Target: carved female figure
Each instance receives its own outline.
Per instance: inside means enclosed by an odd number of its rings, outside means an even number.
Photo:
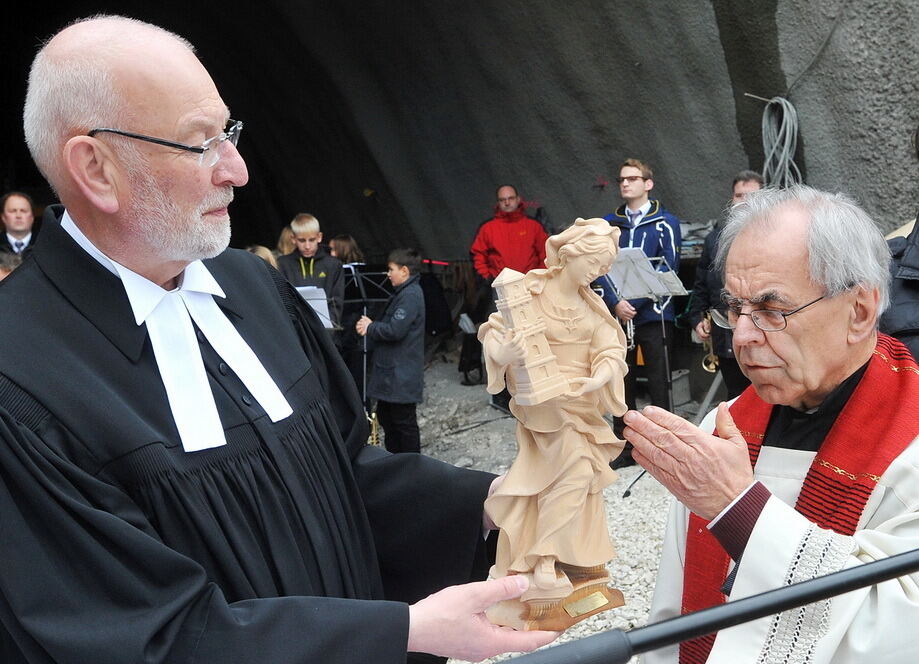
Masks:
[[[491,575],[532,574],[530,587],[522,600],[564,599],[581,580],[606,580],[605,564],[616,555],[607,530],[602,490],[617,478],[608,463],[620,453],[623,443],[615,437],[603,413],[625,413],[623,377],[626,373],[624,333],[590,283],[609,270],[618,252],[618,230],[601,219],[578,219],[571,227],[547,240],[547,268],[527,272],[525,284],[534,299],[534,308],[546,322],[545,335],[560,370],[570,387],[568,392],[537,405],[522,405],[512,398],[510,408],[517,420],[518,455],[503,482],[485,504],[488,513],[500,530],[497,559]],[[480,328],[479,337],[484,347],[490,392],[501,390],[505,383],[513,396],[517,390],[510,367],[525,360],[527,350],[521,336],[508,329],[500,313],[495,314]]]

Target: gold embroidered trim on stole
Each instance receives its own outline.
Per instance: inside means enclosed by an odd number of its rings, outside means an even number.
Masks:
[[[849,472],[822,459],[815,459],[815,462],[820,465],[833,471],[834,473],[842,475],[854,481],[862,477],[870,479],[876,483],[880,482],[880,476],[865,473],[863,474],[854,474]]]
[[[878,351],[879,350],[874,350],[873,353],[878,356],[887,364],[888,368],[895,372],[899,372],[903,370],[910,371],[919,375],[919,371],[917,368],[909,366],[899,367],[891,365],[889,358],[884,354]]]

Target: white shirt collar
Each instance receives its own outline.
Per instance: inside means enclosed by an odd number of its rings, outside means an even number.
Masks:
[[[22,238],[16,238],[8,233],[6,235],[8,241],[11,247],[14,247],[16,242],[23,242],[23,248],[28,246],[30,242],[32,237],[32,233],[31,232]]]
[[[639,221],[645,217],[651,208],[651,201],[647,200],[638,210],[633,210],[626,205],[626,214],[629,219],[631,219],[634,213],[637,211],[641,213],[636,220]]]
[[[215,351],[230,367],[274,423],[292,414],[291,407],[259,359],[215,302],[214,297],[226,298],[223,290],[200,260],[187,265],[175,290],[168,291],[103,254],[82,232],[65,210],[61,226],[85,251],[122,281],[137,325],[146,324],[154,354],[173,417],[185,450],[191,452],[227,444],[209,383],[192,321],[204,335]]]
[[[113,274],[121,279],[131,306],[137,326],[143,324],[168,291],[110,258],[100,251],[82,232],[65,209],[60,226],[90,255]],[[180,277],[180,283],[176,291],[185,290],[210,294],[222,298],[226,297],[224,292],[203,263],[199,260],[189,264]]]

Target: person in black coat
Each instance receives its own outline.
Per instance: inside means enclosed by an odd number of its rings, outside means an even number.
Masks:
[[[895,237],[888,240],[892,258],[890,267],[891,273],[890,305],[880,318],[879,325],[880,330],[897,338],[907,345],[915,358],[919,358],[919,213],[917,219],[907,237]],[[919,126],[917,126],[913,139],[916,155],[919,159]]]
[[[124,17],[96,16],[70,25],[44,44],[31,69],[23,118],[30,151],[65,207],[50,206],[35,250],[0,287],[0,561],[0,662],[11,664],[62,662],[262,662],[266,664],[405,664],[408,650],[474,660],[543,645],[556,634],[498,630],[477,615],[496,602],[523,593],[527,580],[506,578],[467,584],[487,571],[483,502],[496,479],[491,474],[453,467],[422,455],[392,455],[367,443],[368,427],[356,389],[316,314],[281,275],[249,252],[229,249],[231,192],[248,181],[247,165],[236,148],[243,122],[231,121],[215,84],[186,41],[155,26]],[[109,118],[113,125],[85,125],[85,117]],[[81,81],[61,95],[61,81],[73,81],[77,71]]]
[[[709,309],[722,307],[721,292],[724,286],[721,273],[713,265],[723,224],[719,222],[705,239],[701,256],[697,264],[689,315],[690,322],[701,340],[712,339],[712,349],[718,360],[718,366],[724,379],[729,399],[738,396],[750,383],[749,379],[742,373],[733,352],[731,331],[715,326],[704,316]],[[738,173],[733,180],[731,206],[741,202],[747,193],[761,189],[763,184],[763,178],[755,171],[745,170]]]
[[[384,431],[385,446],[389,452],[420,452],[420,436],[416,416],[416,405],[422,401],[423,386],[425,310],[423,293],[419,283],[420,256],[414,249],[397,249],[389,254],[387,275],[395,290],[379,320],[375,321],[363,315],[355,325],[358,333],[371,341],[371,365],[367,396],[377,400],[376,414]]]
[[[293,240],[296,250],[278,258],[278,270],[294,287],[311,286],[321,288],[325,291],[328,303],[329,315],[332,326],[337,328],[340,324],[343,305],[345,282],[342,262],[337,258],[329,254],[321,244],[323,238],[318,219],[310,213],[298,213],[290,224],[293,234]]]
[[[12,191],[4,195],[0,201],[0,220],[2,220],[2,232],[0,232],[0,253],[16,254],[24,259],[31,251],[37,236],[33,228],[34,220],[32,199],[24,192]]]

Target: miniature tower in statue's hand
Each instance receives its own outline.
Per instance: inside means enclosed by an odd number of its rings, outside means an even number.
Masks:
[[[516,386],[515,402],[527,406],[539,404],[561,395],[569,390],[568,382],[560,372],[555,358],[544,334],[546,323],[533,309],[533,299],[525,284],[525,274],[505,267],[494,280],[493,287],[497,294],[496,305],[508,328],[522,335],[526,345],[526,357],[524,361],[511,367]]]

